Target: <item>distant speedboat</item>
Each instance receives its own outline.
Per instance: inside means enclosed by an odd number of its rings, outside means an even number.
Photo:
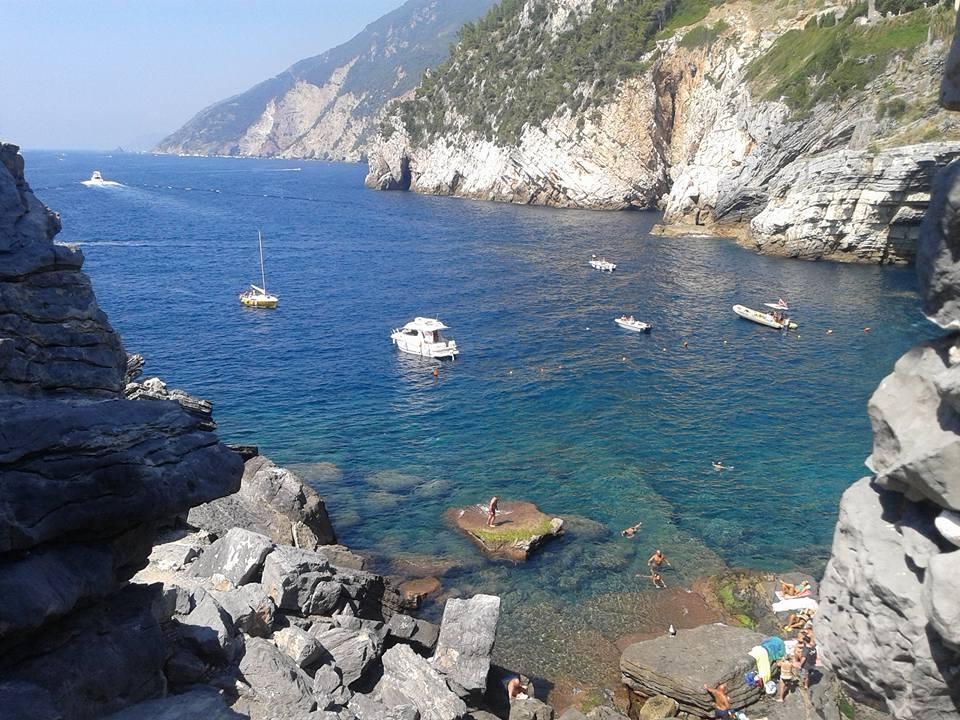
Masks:
[[[652,327],[650,324],[637,320],[632,316],[625,316],[625,315],[614,319],[615,323],[622,328],[636,332],[649,332]]]
[[[594,254],[589,262],[590,266],[597,270],[604,272],[612,272],[616,269],[617,265],[603,258],[599,258]]]
[[[239,300],[245,307],[267,309],[276,308],[279,301],[278,297],[269,293],[266,288],[261,232],[258,229],[258,240],[260,256],[262,287],[251,284],[249,289],[239,295]]]
[[[446,358],[453,359],[460,353],[455,340],[443,338],[441,330],[450,329],[437,319],[418,317],[402,327],[394,330],[390,337],[400,351],[419,356],[439,359]]]
[[[777,329],[787,329],[792,330],[797,328],[797,324],[793,322],[788,318],[782,317],[779,312],[771,313],[765,313],[748,308],[739,304],[732,307],[733,311],[741,317],[756,323]]]
[[[100,171],[94,170],[89,180],[81,181],[82,184],[88,187],[101,187],[112,186],[117,187],[122,185],[121,183],[104,179]]]

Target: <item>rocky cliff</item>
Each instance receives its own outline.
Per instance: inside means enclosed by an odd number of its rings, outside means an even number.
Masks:
[[[477,24],[465,26],[460,43],[439,71],[426,75],[414,97],[394,105],[369,151],[367,186],[513,202],[591,208],[662,207],[671,228],[735,235],[760,251],[797,256],[889,262],[910,261],[934,171],[960,153],[960,122],[937,109],[935,98],[953,11],[945,6],[919,7],[896,17],[868,17],[866,4],[794,0],[774,6],[742,0],[624,0],[614,3],[586,0],[505,1]]]
[[[240,480],[241,460],[218,441],[205,422],[171,401],[142,402],[123,399],[127,361],[121,342],[98,307],[78,249],[53,243],[61,223],[33,194],[23,175],[23,159],[14,145],[0,144],[0,569],[0,717],[93,718],[164,690],[161,630],[151,611],[156,594],[152,589],[125,587],[126,580],[147,563],[157,524],[194,506],[234,491]]]
[[[157,146],[157,152],[180,154],[329,159],[355,161],[361,158],[367,138],[376,128],[386,104],[413,89],[425,69],[441,63],[460,26],[485,12],[494,0],[412,0],[373,23],[349,41],[315,57],[302,60],[275,77],[261,83],[247,91],[206,108]]]
[[[882,705],[899,720],[957,718],[960,708],[960,364],[960,161],[955,161],[939,174],[920,235],[917,261],[926,316],[948,333],[913,348],[896,363],[893,373],[884,379],[870,401],[869,411],[874,433],[874,451],[866,463],[873,473],[853,485],[843,496],[831,557],[821,584],[821,605],[815,623],[825,662],[856,696]],[[960,93],[952,80],[960,67],[960,47],[955,43],[944,91],[948,107],[957,108]]]

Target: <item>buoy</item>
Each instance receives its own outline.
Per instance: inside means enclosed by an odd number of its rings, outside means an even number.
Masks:
[[[869,327],[865,327],[864,330],[864,332],[870,332],[871,330],[871,328]]]
[[[544,368],[541,367],[540,369],[539,367],[539,371],[541,374],[544,373]]]
[[[828,329],[826,332],[827,335],[832,335],[833,333],[832,329]]]
[[[668,633],[672,636],[676,636],[677,632],[673,624],[670,624],[668,629]]]
[[[513,375],[513,371],[512,369],[508,371],[508,375]]]
[[[683,342],[683,346],[684,348],[688,348],[689,346],[688,341],[684,340]]]

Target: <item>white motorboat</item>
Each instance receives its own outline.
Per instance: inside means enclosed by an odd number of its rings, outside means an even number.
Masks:
[[[778,298],[777,303],[764,303],[765,306],[774,310],[785,311],[789,311],[790,308],[787,302],[783,298]]]
[[[770,327],[777,329],[787,329],[792,330],[797,328],[797,324],[791,321],[791,319],[783,317],[778,313],[765,313],[748,308],[739,304],[732,307],[733,311],[742,318]]]
[[[650,324],[637,320],[632,316],[625,316],[625,315],[614,319],[615,323],[622,328],[637,332],[649,332],[652,327]]]
[[[105,180],[100,172],[101,171],[93,170],[91,177],[87,180],[80,183],[88,187],[118,187],[123,185],[115,181]]]
[[[597,270],[604,272],[612,272],[617,268],[616,264],[606,260],[605,258],[598,258],[594,253],[589,262],[590,266]]]
[[[394,330],[390,337],[399,350],[410,354],[439,359],[446,358],[454,358],[460,353],[455,340],[443,338],[442,331],[450,328],[437,319],[418,317],[402,327]]]

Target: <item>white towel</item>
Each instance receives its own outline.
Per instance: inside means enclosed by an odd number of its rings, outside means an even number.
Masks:
[[[775,613],[793,611],[801,609],[807,609],[818,610],[818,601],[811,597],[802,597],[800,598],[789,598],[776,602],[772,604],[772,609]]]

